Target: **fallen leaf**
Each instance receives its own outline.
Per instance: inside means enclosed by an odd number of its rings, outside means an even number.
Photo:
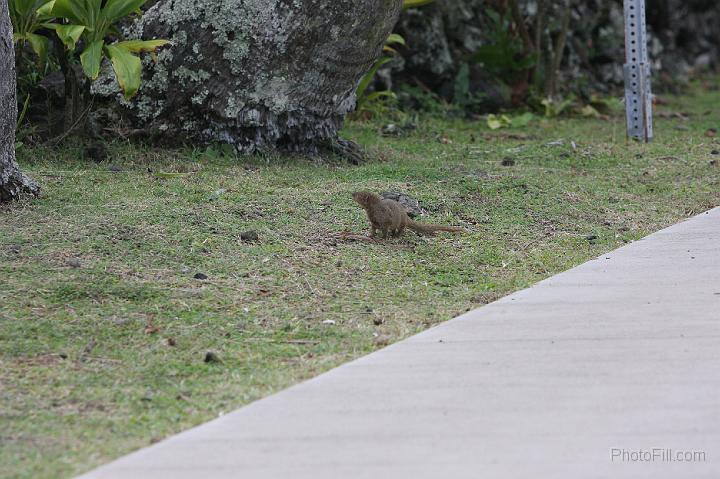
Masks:
[[[65,262],[67,266],[69,266],[73,268],[80,268],[82,265],[79,259],[75,258],[68,258]]]
[[[147,324],[144,330],[145,335],[146,334],[154,334],[159,332],[159,328],[151,324]]]

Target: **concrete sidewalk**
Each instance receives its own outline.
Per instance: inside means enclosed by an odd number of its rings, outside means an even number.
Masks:
[[[395,478],[552,479],[625,478],[720,479],[720,207],[667,229],[444,324],[131,455],[83,476],[87,479],[273,478],[318,479]],[[702,451],[693,461],[672,461],[680,451]],[[649,453],[635,462],[639,449]]]

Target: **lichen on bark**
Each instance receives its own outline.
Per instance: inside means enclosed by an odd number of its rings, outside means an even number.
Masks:
[[[202,143],[221,142],[230,143],[243,153],[270,150],[313,152],[324,142],[336,139],[344,117],[355,105],[354,92],[359,80],[381,53],[383,44],[396,22],[402,5],[402,0],[208,0],[161,0],[129,29],[129,37],[172,39],[173,45],[158,55],[156,60],[145,58],[145,77],[139,95],[124,105],[137,125],[150,130],[173,142]],[[98,93],[113,93],[115,80],[100,82],[95,88]]]

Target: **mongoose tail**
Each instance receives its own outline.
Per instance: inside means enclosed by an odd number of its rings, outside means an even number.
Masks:
[[[407,224],[407,228],[411,229],[419,233],[428,234],[433,234],[439,231],[457,233],[462,233],[467,232],[462,228],[436,225],[424,224],[420,223],[410,220]]]

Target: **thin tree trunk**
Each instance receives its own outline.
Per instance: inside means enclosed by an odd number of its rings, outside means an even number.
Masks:
[[[12,37],[12,30],[9,17],[7,0],[0,0],[0,202],[12,200],[25,193],[38,194],[38,186],[20,171],[15,160],[15,132],[17,116],[15,58]]]
[[[572,0],[565,0],[563,15],[561,22],[561,29],[556,40],[552,54],[548,59],[548,70],[546,74],[545,96],[552,99],[557,93],[557,78],[562,62],[567,41],[567,38],[570,26],[570,21],[573,7]]]

